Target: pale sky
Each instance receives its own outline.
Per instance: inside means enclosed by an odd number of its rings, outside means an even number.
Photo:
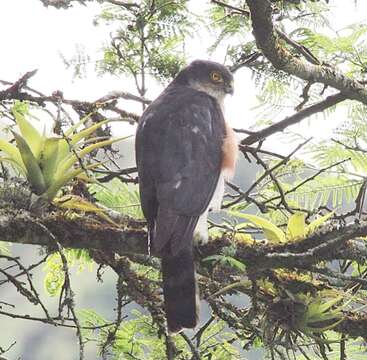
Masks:
[[[93,63],[86,79],[72,79],[72,70],[66,69],[59,53],[70,59],[75,53],[76,46],[83,46],[94,59],[99,59],[103,56],[100,50],[102,43],[108,39],[110,29],[102,26],[98,27],[93,26],[92,21],[94,16],[99,13],[101,5],[90,3],[87,7],[78,5],[68,10],[57,10],[53,8],[45,8],[39,0],[0,0],[0,31],[2,35],[1,44],[2,53],[0,59],[0,80],[15,81],[26,72],[37,68],[39,73],[30,80],[30,85],[46,94],[50,94],[55,90],[62,90],[66,98],[85,100],[95,100],[113,90],[118,90],[134,92],[134,88],[131,82],[124,79],[109,75],[97,77],[93,71]],[[250,70],[244,68],[235,75],[235,95],[226,101],[226,115],[229,122],[235,127],[247,128],[255,122],[256,111],[250,111],[257,103],[256,94],[257,90],[251,77]],[[353,6],[355,0],[334,0],[330,3],[335,6],[332,18],[336,29],[340,29],[349,24],[364,20],[367,16],[367,1],[358,1],[358,9]],[[205,31],[189,41],[187,48],[190,60],[197,58],[209,58],[206,52],[206,47],[212,43]],[[307,134],[327,136],[329,130],[337,121],[320,122],[321,118],[304,122],[302,125],[293,126],[292,130],[301,131]],[[196,0],[190,3],[193,10],[202,12],[207,1],[201,0]],[[152,98],[158,96],[162,88],[158,84],[150,87],[147,97]],[[129,101],[125,109],[132,111],[140,112],[140,105]],[[210,59],[223,62],[223,55],[220,51]],[[127,130],[126,125],[115,129],[116,134],[134,130]],[[335,115],[339,119],[344,116],[341,112]],[[293,109],[289,109],[289,114],[293,113]]]

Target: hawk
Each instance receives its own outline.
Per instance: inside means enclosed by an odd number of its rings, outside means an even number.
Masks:
[[[154,251],[161,256],[164,300],[168,329],[170,333],[177,333],[183,329],[196,327],[198,319],[198,293],[195,278],[195,270],[193,252],[193,239],[204,242],[208,239],[207,220],[208,210],[219,210],[224,192],[224,180],[234,172],[237,153],[237,143],[232,129],[226,124],[223,114],[223,100],[227,94],[233,94],[233,76],[226,67],[216,62],[197,60],[182,70],[153,103],[151,103],[140,119],[136,136],[136,156],[142,209],[148,224],[149,237]]]

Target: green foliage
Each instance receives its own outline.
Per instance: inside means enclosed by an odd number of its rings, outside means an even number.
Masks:
[[[328,5],[328,1],[302,1],[297,0],[293,1],[280,1],[282,8],[282,14],[285,18],[289,17],[293,18],[297,25],[302,26],[306,26],[315,30],[321,31],[323,29],[329,29],[332,25],[330,19],[330,6]]]
[[[109,208],[117,211],[134,218],[139,219],[143,218],[143,215],[140,203],[140,198],[138,188],[136,185],[129,185],[121,182],[117,179],[114,179],[105,185],[94,184],[90,185],[89,189],[91,193],[93,193],[98,202]]]
[[[305,221],[305,214],[300,212],[296,212],[288,218],[287,230],[285,231],[270,221],[262,217],[250,214],[246,214],[236,211],[227,211],[230,215],[244,219],[254,226],[261,229],[264,233],[265,237],[269,242],[278,243],[284,243],[287,241],[293,241],[302,239],[314,233],[320,226],[324,225],[331,216],[333,216],[333,211],[323,216],[317,218],[307,225]],[[244,225],[248,226],[247,223]]]
[[[324,359],[333,360],[341,360],[341,340],[344,344],[345,348],[345,352],[347,359],[358,360],[364,360],[366,356],[365,350],[363,345],[363,341],[361,338],[357,339],[342,339],[340,335],[332,331],[328,331],[324,334],[327,339],[327,344],[324,345]],[[301,353],[297,354],[297,360],[319,360],[321,354],[314,352],[307,352],[307,357],[302,354]]]
[[[57,296],[60,292],[64,283],[65,277],[63,267],[63,263],[61,257],[59,253],[55,253],[48,256],[44,269],[46,273],[44,280],[44,284],[45,290],[49,296]],[[65,254],[67,261],[69,269],[75,268],[78,273],[86,269],[92,270],[93,262],[89,255],[88,251],[81,249],[65,249]]]
[[[343,205],[353,203],[359,191],[362,181],[344,176],[335,177],[332,175],[330,176],[321,176],[294,192],[288,195],[289,201],[297,206],[301,206],[306,209],[313,210],[323,206],[331,205],[333,208],[337,208]]]
[[[295,158],[271,172],[283,190],[284,198],[290,207],[299,208],[313,212],[317,212],[319,208],[326,206],[333,209],[340,209],[341,206],[350,206],[355,200],[363,183],[363,175],[365,171],[364,153],[353,150],[346,149],[341,145],[329,142],[315,143],[309,147],[307,157],[312,159],[308,162],[303,161]],[[279,192],[278,186],[266,176],[257,186],[256,198],[259,202],[266,200],[272,206],[277,207],[282,196]],[[269,216],[274,219],[282,213],[276,210],[269,212]],[[276,166],[279,161],[271,161],[267,160],[269,168]],[[248,203],[239,204],[239,210],[241,210]],[[280,222],[287,220],[283,217],[278,219]],[[263,171],[258,173],[258,177],[263,176]],[[336,166],[338,162],[343,162]]]
[[[281,183],[285,189],[289,189],[304,181],[305,176],[305,172],[312,174],[318,169],[326,168],[332,166],[331,169],[323,172],[318,176],[307,182],[295,191],[287,195],[287,199],[293,204],[311,210],[324,206],[329,206],[333,208],[339,208],[343,206],[353,205],[360,190],[367,172],[367,158],[365,148],[367,129],[365,119],[365,110],[361,105],[352,103],[347,104],[348,115],[347,120],[342,123],[334,132],[334,137],[330,140],[325,140],[311,145],[308,150],[313,166],[307,165],[301,166],[293,176],[287,178],[283,175],[287,173],[286,166],[282,176],[285,178]],[[336,167],[332,165],[344,160],[346,161]],[[273,186],[271,194],[272,197],[277,193]]]
[[[320,294],[320,297],[314,297],[310,298],[304,297],[306,300],[306,309],[302,316],[299,326],[303,333],[308,333],[313,334],[323,332],[329,330],[333,328],[340,323],[343,316],[341,311],[341,307],[335,307],[336,304],[340,303],[343,298],[341,295],[337,296],[337,294],[332,294],[329,299],[327,298],[328,294]],[[345,304],[342,306],[345,307]]]
[[[285,236],[283,231],[278,227],[267,220],[258,216],[253,215],[249,214],[244,214],[239,212],[229,211],[229,214],[233,216],[239,217],[247,220],[256,226],[262,229],[263,230],[266,237],[269,241],[276,242],[284,242],[285,240]]]
[[[132,359],[160,360],[166,358],[165,340],[163,336],[159,338],[157,336],[157,328],[150,317],[136,310],[133,310],[130,319],[124,321],[118,329],[115,335],[115,340],[110,344],[109,349],[113,356],[112,359]],[[216,321],[203,332],[201,336],[198,351],[203,358],[222,360],[230,360],[238,359],[240,355],[238,349],[232,344],[233,340],[233,335],[227,331],[224,321]],[[98,330],[83,329],[83,334],[88,341],[96,341],[100,350],[106,347],[113,325],[108,327],[108,321],[92,310],[85,309],[78,312],[83,326],[90,327],[94,327],[99,326]],[[190,348],[182,336],[178,335],[173,337],[175,345],[182,359],[189,358],[191,355]]]
[[[102,163],[97,163],[89,165],[84,168],[80,166],[76,167],[74,165],[80,160],[93,151],[118,141],[122,138],[101,141],[88,145],[83,140],[108,121],[102,121],[79,132],[74,133],[75,130],[85,122],[87,118],[84,119],[64,134],[69,138],[69,142],[64,137],[47,137],[39,133],[26,118],[28,111],[24,104],[19,103],[15,103],[12,111],[21,134],[13,132],[16,146],[4,140],[0,139],[0,149],[5,155],[0,161],[9,162],[16,165],[26,177],[33,192],[38,195],[42,196],[49,201],[52,201],[62,187],[72,179],[83,173],[87,169],[92,169],[97,167]]]
[[[292,104],[295,104],[298,100],[293,92],[289,91],[292,84],[289,78],[285,79],[275,78],[270,78],[259,81],[260,91],[257,96],[258,105],[252,109],[257,112],[256,116],[259,120],[257,123],[258,126],[263,125],[261,126],[269,125],[276,119],[277,115],[281,114],[286,108]],[[264,119],[273,119],[271,120],[265,120],[270,123],[266,124]]]
[[[278,344],[283,341],[295,352],[296,348],[304,355],[306,359],[315,358],[330,359],[325,353],[331,350],[329,345],[340,342],[340,339],[334,340],[335,336],[330,331],[340,324],[344,318],[344,312],[348,306],[356,297],[344,294],[333,290],[323,290],[315,295],[307,294],[301,294],[295,295],[288,293],[288,298],[282,298],[276,297],[268,308],[262,322],[264,337],[264,343],[272,354],[276,348],[277,352],[282,351]]]
[[[241,272],[245,272],[246,267],[243,263],[232,257],[227,255],[212,255],[202,260],[205,262],[213,262],[218,263],[223,266],[228,266],[233,268]]]
[[[348,26],[337,33],[333,37],[323,34],[318,31],[313,31],[308,28],[299,28],[292,34],[298,37],[299,42],[313,51],[315,55],[323,59],[327,62],[334,65],[343,64],[343,66],[349,65],[348,75],[360,75],[366,69],[367,61],[367,48],[365,44],[367,29],[367,25],[359,23]]]
[[[204,331],[200,344],[199,349],[200,353],[203,358],[222,360],[228,360],[241,359],[239,349],[235,346],[233,342],[234,338],[233,333],[227,330],[226,325],[224,321],[216,321]]]
[[[116,340],[113,345],[113,351],[115,355],[115,359],[119,359],[122,355],[127,359],[143,358],[144,357],[150,360],[157,360],[165,357],[165,350],[164,339],[156,339],[156,328],[150,324],[152,320],[147,316],[143,315],[137,311],[134,311],[134,315],[135,319],[129,321],[125,321],[117,332],[116,335]]]
[[[106,6],[100,15],[96,19],[94,23],[98,24],[102,22],[117,25],[117,30],[113,38],[111,45],[104,48],[104,59],[97,65],[101,73],[106,72],[126,74],[134,77],[140,94],[144,96],[145,86],[145,75],[149,74],[161,81],[173,78],[185,62],[183,46],[186,38],[195,30],[195,18],[187,9],[186,5],[187,1],[183,0],[173,2],[164,0],[152,1],[144,0],[139,3],[138,7],[128,7]]]
[[[248,39],[247,35],[250,29],[250,25],[248,17],[244,16],[239,12],[233,11],[233,12],[219,5],[215,5],[210,8],[210,30],[215,32],[216,39],[209,49],[209,53],[213,53],[219,46],[228,46],[228,54],[234,56],[241,49],[242,56],[247,55],[254,51],[255,45],[254,41]],[[241,5],[239,1],[235,1],[230,4],[241,8]]]
[[[117,360],[122,358],[131,360],[135,359],[160,360],[165,358],[165,347],[164,338],[157,338],[157,329],[149,316],[141,314],[138,310],[133,310],[132,315],[132,319],[123,322],[115,334],[115,339],[110,347],[113,354],[113,359]],[[105,327],[97,331],[89,330],[83,330],[86,337],[91,341],[96,341],[101,351],[110,335],[111,327]],[[106,320],[92,310],[84,310],[79,313],[84,326],[100,326],[106,324]],[[185,354],[189,354],[185,346],[184,339],[177,337],[175,342],[177,347]]]

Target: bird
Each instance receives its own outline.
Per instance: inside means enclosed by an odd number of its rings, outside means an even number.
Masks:
[[[214,61],[196,60],[182,69],[160,95],[146,108],[138,122],[135,145],[140,197],[143,214],[147,220],[148,238],[154,253],[160,256],[163,285],[164,306],[166,315],[168,333],[175,334],[186,328],[195,328],[198,322],[199,310],[199,296],[196,278],[194,259],[194,243],[206,243],[208,239],[207,217],[210,210],[220,210],[224,189],[224,182],[234,174],[238,148],[235,134],[224,119],[224,97],[234,92],[234,82],[232,73],[223,65]]]

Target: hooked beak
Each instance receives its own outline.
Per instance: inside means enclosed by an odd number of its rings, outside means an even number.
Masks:
[[[232,80],[230,83],[225,85],[225,89],[224,90],[226,94],[228,94],[233,95],[234,91],[234,84]]]

